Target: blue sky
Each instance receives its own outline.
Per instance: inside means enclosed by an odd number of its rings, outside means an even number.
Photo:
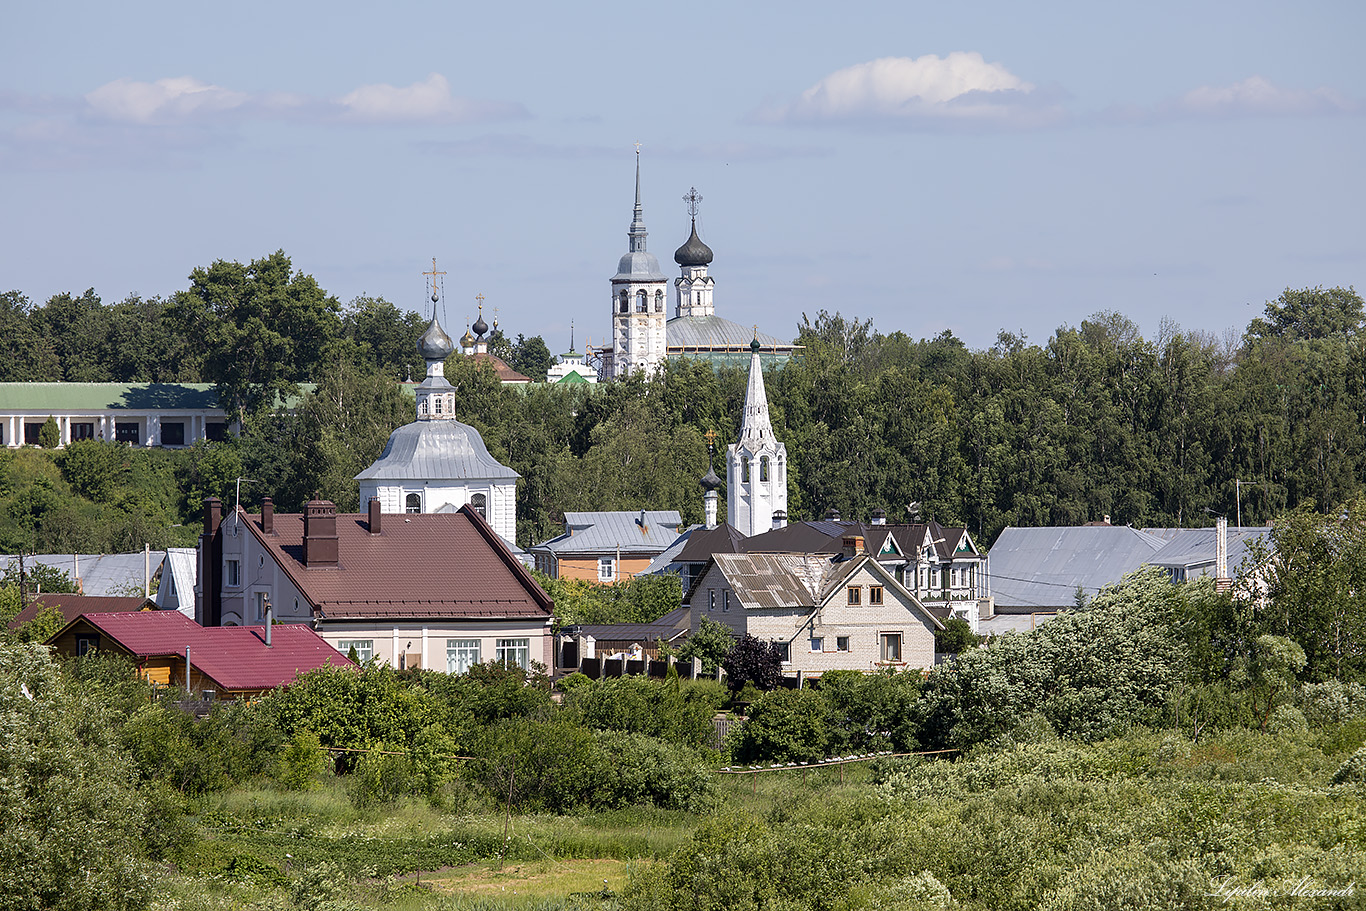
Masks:
[[[789,337],[804,313],[834,310],[921,338],[949,329],[975,349],[990,346],[1002,328],[1038,341],[1103,309],[1125,313],[1151,338],[1165,316],[1187,330],[1238,331],[1285,287],[1366,285],[1366,55],[1366,7],[1358,3],[812,3],[533,4],[197,2],[102,4],[56,2],[8,4],[0,17],[0,290],[19,289],[35,301],[92,287],[107,301],[183,290],[190,270],[218,259],[247,261],[281,248],[344,303],[363,293],[419,310],[432,257],[445,272],[446,322],[461,330],[480,293],[510,334],[543,335],[553,350],[564,350],[572,318],[578,342],[610,332],[609,286],[631,217],[635,142],[640,141],[649,247],[672,277],[672,251],[688,238],[685,192],[701,193],[700,233],[713,250],[717,313]]]

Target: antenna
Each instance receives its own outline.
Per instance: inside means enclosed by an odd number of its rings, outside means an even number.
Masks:
[[[235,502],[235,506],[233,514],[234,524],[238,523],[238,514],[240,506],[240,491],[242,482],[256,483],[260,483],[259,480],[241,477],[235,479],[236,485]]]

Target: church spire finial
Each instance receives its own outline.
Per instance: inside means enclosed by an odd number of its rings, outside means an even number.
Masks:
[[[628,232],[630,252],[645,252],[647,233],[643,218],[643,211],[641,187],[640,150],[641,143],[636,142],[636,163],[635,198],[632,223]]]

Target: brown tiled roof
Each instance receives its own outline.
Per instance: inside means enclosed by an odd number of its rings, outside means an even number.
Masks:
[[[66,624],[82,614],[140,611],[151,602],[141,597],[87,596],[72,594],[44,594],[36,597],[10,622],[9,626],[12,630],[34,619],[43,608],[51,606],[58,608]]]
[[[548,618],[554,603],[479,514],[467,506],[454,513],[384,514],[379,535],[370,534],[367,515],[337,514],[336,519],[339,561],[336,567],[308,567],[303,564],[303,515],[275,513],[272,535],[262,533],[259,516],[241,512],[242,520],[267,547],[284,571],[323,618],[445,618]]]
[[[471,356],[478,364],[490,366],[495,372],[502,383],[530,383],[530,378],[516,371],[500,358],[486,352],[476,352]]]

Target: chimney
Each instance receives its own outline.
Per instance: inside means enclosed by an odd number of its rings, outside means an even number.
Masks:
[[[1111,514],[1104,514],[1102,520],[1104,525],[1109,526],[1111,525]]]
[[[640,527],[642,535],[648,535],[648,528],[646,516],[646,512],[642,507],[637,523]]]
[[[886,513],[882,508],[877,508],[872,511],[872,520],[871,524],[877,526],[886,524]]]
[[[305,507],[303,550],[304,564],[307,568],[326,567],[337,567],[339,563],[338,543],[335,506],[332,502],[324,500],[310,500]]]
[[[265,624],[264,639],[265,647],[272,648],[273,607],[274,606],[267,595],[265,602],[264,620]]]
[[[222,505],[220,500],[214,496],[204,499],[204,522],[205,534],[212,536],[216,535],[222,518]]]
[[[381,533],[381,511],[379,498],[371,498],[368,503],[368,526],[370,534],[376,535]]]
[[[848,559],[861,555],[864,551],[864,538],[859,535],[846,535],[842,539],[843,556]]]
[[[262,498],[261,509],[261,517],[260,522],[263,534],[273,534],[273,497],[266,496]]]
[[[1216,522],[1215,553],[1216,586],[1222,580],[1229,579],[1227,549],[1227,517],[1219,517]]]
[[[779,510],[772,514],[771,524],[772,530],[778,530],[784,528],[787,523],[787,515],[785,511]]]

